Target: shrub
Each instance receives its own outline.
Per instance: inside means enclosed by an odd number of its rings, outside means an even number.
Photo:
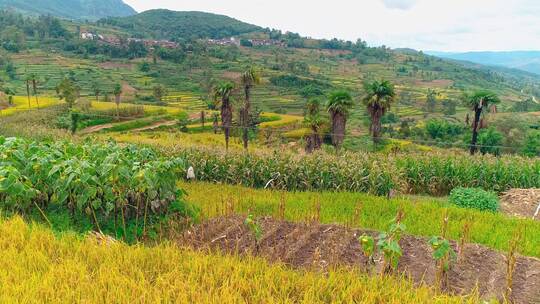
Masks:
[[[450,202],[460,207],[476,209],[483,211],[497,211],[499,207],[499,201],[497,195],[493,192],[477,188],[456,188],[451,191],[450,196]]]

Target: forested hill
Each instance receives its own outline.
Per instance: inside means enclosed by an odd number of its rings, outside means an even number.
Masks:
[[[133,8],[126,4],[121,0],[0,0],[0,9],[10,9],[18,11],[28,15],[50,15],[63,18],[82,20],[95,20],[106,17],[112,17],[129,16],[137,13]]]
[[[176,39],[219,38],[223,38],[256,31],[260,30],[260,27],[239,21],[230,17],[216,14],[201,12],[179,12],[162,9],[147,11],[136,15],[122,18],[107,18],[100,21],[100,23],[118,27],[130,33],[134,36],[143,37],[175,40]]]

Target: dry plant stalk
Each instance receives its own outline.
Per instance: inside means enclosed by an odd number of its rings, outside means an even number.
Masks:
[[[286,197],[284,192],[282,192],[280,196],[280,200],[278,208],[278,218],[283,221],[284,220],[285,220],[286,201]]]
[[[321,203],[319,195],[317,196],[314,206],[314,213],[312,218],[312,222],[319,224],[320,224]]]
[[[436,280],[435,285],[437,290],[441,291],[448,286],[448,280],[447,265],[451,265],[449,260],[451,257],[447,255],[436,262],[437,266],[436,276]],[[443,240],[446,240],[448,230],[449,222],[449,216],[448,209],[444,210],[443,220],[441,228],[441,236]]]
[[[467,219],[462,228],[459,244],[458,253],[458,258],[460,261],[464,258],[465,250],[466,243],[469,242],[471,229],[472,224],[471,219]]]
[[[513,303],[512,298],[512,291],[513,281],[515,270],[517,263],[517,255],[522,241],[523,235],[523,231],[521,226],[515,230],[513,237],[510,241],[509,246],[509,250],[508,254],[506,258],[506,287],[504,297],[505,303]]]

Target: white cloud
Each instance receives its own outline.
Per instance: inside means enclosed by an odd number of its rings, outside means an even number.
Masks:
[[[425,50],[445,50],[450,51],[540,49],[540,17],[540,2],[536,0],[353,0],[316,1],[312,0],[276,0],[272,1],[258,0],[229,0],[225,1],[207,0],[190,1],[186,0],[124,0],[139,10],[155,8],[167,8],[177,10],[197,10],[224,14],[254,24],[298,32],[307,36],[323,38],[338,38],[352,40],[363,39],[374,45],[386,45],[392,47],[408,47]]]
[[[416,1],[417,0],[382,0],[385,6],[389,8],[401,9],[404,10],[412,8],[415,5]]]

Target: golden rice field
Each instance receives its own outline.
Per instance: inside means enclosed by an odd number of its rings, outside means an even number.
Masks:
[[[144,105],[144,110],[146,114],[164,114],[177,115],[184,111],[180,108],[163,106]],[[112,111],[116,109],[116,104],[113,102],[108,102],[92,101],[91,104],[92,109],[98,111]],[[119,108],[127,108],[141,106],[137,105],[128,103],[121,103]]]
[[[30,105],[26,96],[13,96],[13,103],[14,105],[8,108],[4,109],[0,109],[0,116],[8,116],[31,109],[44,108],[59,104],[61,102],[58,98],[54,97],[39,96],[37,102],[34,96],[30,98]]]
[[[431,289],[422,286],[415,288],[409,281],[396,278],[367,277],[353,270],[337,269],[324,273],[293,270],[278,264],[271,265],[260,259],[200,253],[166,244],[154,247],[130,246],[121,243],[103,244],[92,238],[82,239],[78,236],[69,234],[57,237],[49,230],[37,225],[29,226],[19,217],[0,221],[0,302],[5,303],[213,303],[417,303],[480,303],[476,297],[463,298],[435,294]]]
[[[150,133],[133,133],[111,134],[107,134],[107,138],[111,137],[117,141],[123,143],[129,143],[147,145],[164,148],[171,148],[181,146],[184,148],[197,147],[225,147],[225,140],[223,134],[203,133],[197,133],[191,134],[179,132],[154,132]],[[238,138],[231,138],[229,145],[232,150],[243,150],[242,144]],[[255,150],[256,146],[252,143],[250,143],[250,150]]]
[[[299,116],[283,114],[267,113],[262,113],[261,116],[266,117],[278,116],[281,118],[278,120],[260,123],[260,128],[277,128],[291,125],[297,123],[299,123],[303,121],[303,117]]]

